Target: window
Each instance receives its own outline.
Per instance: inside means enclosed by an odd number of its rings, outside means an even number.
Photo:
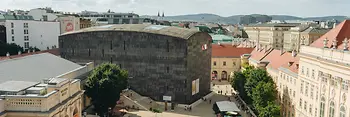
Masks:
[[[28,34],[28,29],[25,29],[24,32],[24,34]]]
[[[342,82],[342,89],[347,91],[348,89],[348,80],[343,79]]]
[[[315,108],[315,116],[317,116],[317,108]]]
[[[88,55],[91,56],[91,49],[88,49]]]
[[[317,101],[318,99],[318,88],[316,86],[316,95],[315,96]]]
[[[233,67],[236,67],[236,63],[237,62],[233,61]]]
[[[346,113],[345,108],[346,107],[342,106],[340,108],[340,117],[345,117]]]
[[[314,78],[315,78],[315,70],[313,68],[312,71],[311,77]]]
[[[325,117],[324,114],[325,116],[325,111],[324,113],[325,109],[325,101],[324,97],[321,98],[320,111],[320,117]]]
[[[114,49],[113,48],[113,43],[114,42],[110,41],[110,50]]]
[[[306,76],[309,77],[309,68],[307,68],[306,71]]]
[[[305,90],[305,95],[308,96],[308,87],[309,83],[306,83]]]
[[[14,29],[11,29],[11,34],[14,34]]]
[[[29,42],[24,42],[24,48],[29,48]]]
[[[48,16],[47,15],[43,15],[43,21],[48,21]]]
[[[304,101],[304,109],[307,113],[307,103],[308,102]]]
[[[296,79],[294,79],[294,85],[296,85]]]
[[[29,41],[29,36],[24,36],[24,41]]]
[[[15,41],[15,39],[13,35],[12,37],[12,41]]]
[[[171,51],[170,50],[169,45],[169,41],[167,39],[166,44],[167,48],[167,52]]]
[[[14,23],[11,23],[11,28],[14,28]]]
[[[299,107],[302,107],[302,99],[300,97]]]
[[[334,110],[335,112],[334,107],[334,102],[332,100],[330,104],[329,117],[334,117]]]
[[[301,81],[301,84],[300,93],[303,94],[303,86],[304,88],[303,84],[304,86],[304,81]]]
[[[169,67],[166,68],[166,73],[169,73]]]
[[[126,48],[126,44],[125,46],[126,42],[124,40],[123,45],[124,51]]]
[[[25,23],[23,24],[24,28],[28,28],[28,23]]]
[[[313,99],[313,93],[314,85],[311,85],[310,94],[311,99]]]
[[[216,61],[215,62],[214,60],[213,65],[216,66]]]
[[[295,97],[295,91],[293,91],[293,97]]]
[[[105,54],[104,52],[104,49],[102,49],[102,54],[103,58]]]
[[[224,61],[223,64],[223,66],[226,66],[226,61]]]
[[[312,116],[312,105],[310,103],[309,108],[309,112]]]
[[[301,70],[303,70],[301,72],[303,76],[304,74],[304,67],[303,65]]]

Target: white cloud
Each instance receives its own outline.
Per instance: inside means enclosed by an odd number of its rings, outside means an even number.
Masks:
[[[255,13],[268,14],[281,14],[301,16],[314,16],[337,15],[350,15],[350,11],[346,9],[350,6],[350,0],[1,0],[0,6],[1,10],[10,9],[24,9],[28,10],[33,8],[46,7],[51,7],[56,10],[71,12],[79,12],[84,10],[105,11],[109,9],[116,12],[129,12],[133,11],[142,15],[156,15],[158,11],[164,11],[166,15],[195,14],[193,13],[212,13],[225,16],[244,14],[251,14]]]

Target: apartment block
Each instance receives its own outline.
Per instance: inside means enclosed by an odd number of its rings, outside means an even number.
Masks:
[[[283,45],[284,36],[284,32],[288,31],[291,28],[300,25],[299,23],[267,23],[263,24],[254,24],[243,27],[248,36],[249,40],[255,43],[255,44],[259,44],[256,46],[266,46],[264,45],[270,46],[276,49],[281,49]]]

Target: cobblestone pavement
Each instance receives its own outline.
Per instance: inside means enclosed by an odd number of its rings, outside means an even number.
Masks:
[[[219,81],[214,81],[215,86],[212,87],[212,91],[216,93],[209,99],[208,99],[195,107],[194,108],[193,106],[191,111],[187,111],[183,109],[185,108],[176,107],[174,111],[168,111],[161,113],[156,114],[149,111],[136,111],[130,112],[130,114],[126,116],[135,117],[181,117],[215,117],[214,112],[212,109],[212,104],[216,102],[217,101],[224,101],[229,100],[229,96],[232,101],[236,101],[231,97],[231,88],[232,89],[230,85],[227,81],[217,82]],[[218,91],[222,91],[224,93],[220,94],[218,93]],[[243,117],[247,117],[246,116],[243,112]],[[208,102],[211,100],[211,103]],[[225,95],[226,92],[226,97]]]

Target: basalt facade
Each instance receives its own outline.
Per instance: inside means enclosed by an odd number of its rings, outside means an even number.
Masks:
[[[116,25],[100,30],[96,28],[89,28],[82,31],[74,32],[59,36],[59,46],[61,49],[61,56],[69,60],[76,62],[82,62],[93,61],[97,64],[108,62],[116,64],[122,68],[128,70],[129,74],[129,82],[130,88],[142,95],[150,97],[158,101],[162,101],[164,96],[171,96],[172,102],[187,104],[191,103],[209,93],[210,91],[210,74],[211,52],[211,38],[208,34],[191,30],[172,27],[145,25],[138,24],[134,25]]]

